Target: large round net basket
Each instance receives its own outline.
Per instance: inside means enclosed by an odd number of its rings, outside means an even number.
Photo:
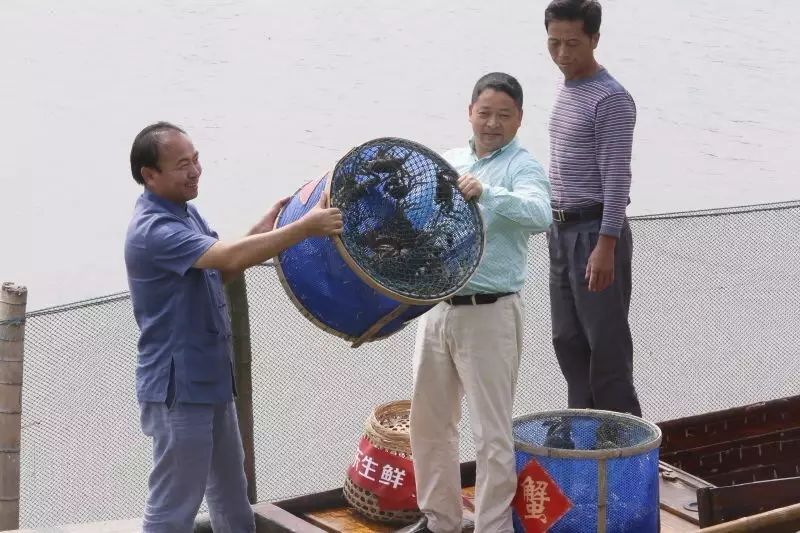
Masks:
[[[588,532],[655,532],[659,530],[658,450],[661,440],[661,431],[655,424],[631,415],[605,411],[582,409],[570,409],[519,417],[513,421],[516,462],[519,483],[514,505],[515,531]],[[526,529],[526,524],[535,523],[536,527]]]
[[[387,403],[376,407],[366,422],[364,437],[370,445],[394,456],[412,460],[409,433],[411,401],[404,400]],[[344,496],[347,501],[356,511],[370,519],[383,523],[408,524],[417,520],[422,516],[416,505],[406,508],[386,510],[382,506],[377,495],[370,490],[357,485],[352,479],[353,475],[349,475],[345,478],[344,487]],[[408,477],[408,481],[413,483],[413,477]]]
[[[458,173],[438,154],[415,142],[394,138],[379,138],[356,147],[339,160],[332,172],[298,190],[278,217],[276,228],[296,221],[316,206],[322,193],[328,191],[331,205],[342,210],[344,225],[342,236],[332,238],[309,238],[279,254],[277,265],[284,288],[302,313],[323,329],[357,344],[390,335],[440,301],[453,295],[464,286],[477,268],[484,248],[484,229],[479,210],[474,202],[467,202],[456,186]]]

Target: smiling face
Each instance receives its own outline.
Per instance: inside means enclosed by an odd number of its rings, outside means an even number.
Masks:
[[[547,28],[548,38],[547,46],[552,59],[562,72],[567,80],[575,80],[593,75],[598,67],[594,57],[594,51],[599,41],[599,32],[591,35],[584,32],[584,20],[551,20]]]
[[[176,203],[184,203],[197,197],[199,180],[202,170],[199,160],[199,154],[186,134],[173,130],[169,130],[159,133],[158,152],[158,168],[142,167],[141,173],[149,190],[158,196]]]
[[[511,96],[505,92],[487,88],[481,92],[475,102],[469,106],[469,120],[472,126],[474,137],[475,149],[478,156],[482,157],[501,148],[513,140],[521,124],[522,111]]]

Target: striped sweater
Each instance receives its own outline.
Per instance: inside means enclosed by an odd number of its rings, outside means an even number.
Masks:
[[[583,207],[599,203],[604,204],[603,216],[600,233],[616,237],[620,235],[629,198],[631,175],[630,165],[633,134],[636,118],[636,108],[632,96],[602,67],[595,75],[580,80],[565,81],[559,92],[550,120],[550,178],[553,209]]]

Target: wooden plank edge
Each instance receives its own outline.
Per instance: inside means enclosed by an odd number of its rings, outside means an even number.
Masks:
[[[722,452],[728,452],[732,450],[747,449],[766,445],[797,442],[791,437],[800,436],[800,425],[793,427],[784,427],[780,429],[760,434],[726,440],[721,439],[711,443],[688,447],[677,450],[659,453],[662,459],[668,461],[674,459],[682,459],[682,455],[711,455]]]
[[[701,488],[697,492],[700,513],[701,525],[707,527],[750,516],[754,516],[800,503],[800,477],[794,477],[761,481],[730,486]]]
[[[701,529],[700,531],[708,533],[728,533],[744,531],[755,532],[768,532],[772,533],[789,532],[797,531],[800,526],[800,503],[790,506],[747,517]]]
[[[660,460],[659,465],[659,506],[662,511],[698,526],[700,522],[699,510],[692,510],[685,507],[686,502],[697,502],[698,490],[702,488],[713,487],[710,483]]]
[[[796,395],[731,408],[658,422],[657,425],[664,431],[669,431],[670,429],[687,427],[696,424],[707,424],[739,416],[749,416],[756,412],[766,412],[772,414],[776,412],[780,412],[787,408],[792,409],[800,405],[800,395]]]
[[[344,497],[342,488],[338,488],[332,490],[295,497],[271,502],[271,504],[295,515],[301,515],[310,511],[319,510],[328,508],[348,505]],[[474,486],[476,477],[476,464],[474,460],[460,464],[460,471],[462,488]]]
[[[313,525],[288,511],[270,503],[261,503],[253,505],[256,522],[256,531],[259,533],[281,533],[285,532],[308,533],[325,533],[325,530]]]
[[[310,494],[282,500],[271,502],[274,506],[278,507],[295,515],[301,515],[307,512],[348,505],[341,488],[331,490],[319,493]]]

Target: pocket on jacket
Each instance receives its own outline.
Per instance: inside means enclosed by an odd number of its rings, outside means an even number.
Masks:
[[[228,340],[216,333],[203,332],[196,334],[187,342],[184,361],[187,376],[191,382],[208,383],[230,379],[230,360],[228,346]]]

